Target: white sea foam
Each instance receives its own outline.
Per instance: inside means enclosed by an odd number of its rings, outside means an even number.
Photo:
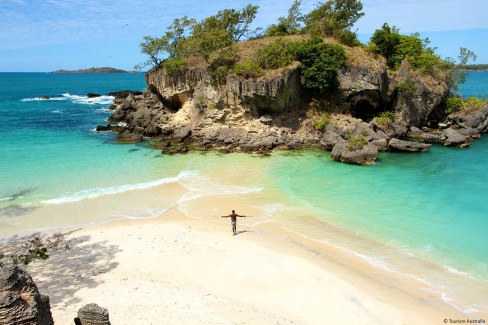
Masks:
[[[482,281],[486,281],[487,280],[483,280],[471,274],[457,269],[448,265],[443,265],[445,269],[449,272],[453,274],[464,276],[474,280]]]
[[[205,196],[222,195],[245,194],[253,193],[262,191],[263,188],[251,187],[247,187],[232,185],[228,185],[220,184],[207,177],[201,176],[197,176],[199,177],[194,177],[187,181],[182,178],[179,182],[180,184],[190,190],[181,197],[179,203],[196,199]]]
[[[446,292],[442,291],[441,296],[442,300],[449,305],[453,307],[457,310],[461,312],[466,314],[470,314],[480,312],[479,310],[473,307],[471,307],[463,308],[457,305],[452,301],[454,301],[451,297],[450,298]]]
[[[112,195],[130,191],[141,190],[150,188],[169,183],[176,182],[183,178],[191,176],[196,173],[192,171],[181,171],[178,176],[164,178],[154,181],[144,183],[128,184],[121,185],[102,188],[98,188],[85,190],[76,193],[61,197],[42,201],[43,204],[61,204],[71,202],[76,202],[81,201],[87,199],[91,199],[107,195]]]
[[[39,97],[36,97],[32,98],[25,98],[20,100],[23,102],[40,101],[59,101],[68,100],[68,98],[64,97],[55,97],[45,98]]]
[[[459,270],[453,267],[446,265],[443,266],[451,273],[461,275],[469,276],[469,274],[465,272]]]
[[[145,219],[149,219],[157,217],[163,215],[166,210],[167,212],[167,209],[159,209],[146,206],[142,207],[140,207],[136,209],[130,210],[118,215],[120,217],[124,217],[129,219],[138,220]]]
[[[80,104],[87,104],[91,105],[95,104],[108,105],[113,104],[114,97],[112,96],[101,96],[97,97],[89,98],[86,96],[72,95],[68,93],[61,95],[75,103]]]
[[[369,256],[364,255],[355,251],[352,251],[354,255],[355,255],[366,261],[369,264],[377,268],[383,269],[389,271],[393,271],[390,265],[389,265],[384,261],[378,258],[374,258]]]
[[[61,97],[54,97],[44,98],[40,97],[28,98],[21,99],[22,102],[39,101],[61,101],[68,100],[74,103],[81,104],[85,104],[92,105],[96,104],[103,105],[109,105],[113,104],[114,96],[102,96],[90,98],[86,96],[74,95],[68,93],[64,93]]]
[[[6,201],[10,201],[15,199],[14,197],[10,196],[6,197],[4,197],[0,198],[0,202]]]

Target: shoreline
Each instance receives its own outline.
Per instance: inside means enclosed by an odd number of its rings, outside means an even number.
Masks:
[[[113,323],[158,322],[168,311],[171,322],[192,323],[186,314],[199,318],[198,323],[273,323],[278,322],[319,323],[327,320],[336,323],[355,321],[362,323],[441,323],[443,319],[473,319],[475,314],[469,315],[461,313],[422,289],[421,283],[412,279],[406,279],[370,265],[356,257],[348,255],[333,247],[328,247],[287,230],[281,224],[268,220],[238,219],[238,236],[232,236],[228,219],[202,219],[197,216],[188,217],[174,205],[160,217],[146,220],[121,220],[101,225],[88,226],[72,232],[69,236],[74,244],[69,251],[54,252],[48,260],[28,265],[28,270],[42,293],[50,296],[54,320],[61,323],[72,319],[80,307],[92,302],[108,309]],[[234,199],[216,206],[219,211],[227,211],[229,205],[236,206],[236,211],[245,211],[241,201]],[[215,205],[219,198],[206,198],[206,206],[193,201],[204,209]],[[143,301],[154,299],[160,304],[149,305]],[[159,295],[177,302],[175,306],[162,298]],[[89,254],[83,253],[83,247],[89,247]],[[263,297],[276,302],[260,301]]]
[[[230,235],[228,220],[211,217],[223,215],[233,209],[240,213],[255,217],[238,220],[238,230],[246,230],[243,236],[253,236],[251,241],[276,253],[302,258],[330,273],[337,275],[346,282],[364,288],[368,293],[389,292],[395,298],[387,297],[383,301],[404,301],[406,308],[420,309],[427,314],[453,314],[458,317],[474,314],[463,314],[458,310],[466,310],[482,303],[487,296],[487,286],[477,287],[461,273],[454,274],[438,261],[413,257],[391,245],[353,233],[354,229],[341,228],[339,224],[326,222],[312,209],[290,202],[266,171],[267,160],[243,161],[244,156],[234,156],[238,164],[223,160],[193,160],[185,169],[192,170],[191,166],[197,163],[204,166],[188,178],[168,177],[173,180],[154,186],[114,193],[77,201],[45,205],[27,215],[19,215],[9,219],[29,227],[25,231],[33,229],[46,232],[83,228],[75,233],[92,234],[99,230],[120,228],[123,234],[131,231],[119,225],[150,225],[167,229],[160,223],[184,226],[193,223],[193,227],[215,235],[215,231]],[[116,244],[118,239],[111,238],[106,245],[124,247],[124,242]],[[16,226],[10,230],[2,228],[3,232],[16,232]],[[135,241],[134,247],[148,246]],[[204,263],[195,268],[200,269],[208,267]],[[61,257],[52,263],[63,262]],[[462,291],[457,290],[462,286],[466,286]],[[389,261],[390,256],[398,257]],[[446,288],[437,286],[444,283]]]

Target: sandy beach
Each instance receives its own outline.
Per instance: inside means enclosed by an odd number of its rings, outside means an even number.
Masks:
[[[149,220],[125,220],[102,225],[86,227],[72,232],[67,236],[70,248],[52,252],[49,260],[30,264],[28,268],[41,292],[50,296],[53,316],[56,324],[71,324],[79,308],[89,303],[95,303],[109,310],[111,324],[398,324],[441,324],[446,319],[467,319],[467,315],[458,312],[425,292],[414,289],[420,286],[372,267],[332,249],[326,249],[298,235],[285,231],[275,223],[243,218],[238,219],[238,236],[232,236],[229,219],[215,217],[211,219],[189,218],[177,208],[171,208],[163,217]],[[228,204],[240,205],[237,201],[222,203],[217,209],[227,211]],[[216,202],[209,200],[207,205],[200,203],[200,207],[204,210]]]

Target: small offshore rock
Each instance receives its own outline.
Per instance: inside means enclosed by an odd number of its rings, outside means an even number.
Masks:
[[[87,98],[92,98],[101,97],[101,96],[100,94],[92,93],[88,93],[87,96]]]
[[[334,160],[343,162],[359,164],[364,165],[373,163],[376,160],[378,152],[377,148],[373,145],[369,144],[363,146],[359,148],[353,148],[353,150],[350,150],[350,146],[347,141],[343,141],[336,144],[333,149],[331,155]]]
[[[96,127],[96,131],[98,132],[111,131],[112,129],[112,125],[108,124],[106,126],[104,125],[99,125]]]

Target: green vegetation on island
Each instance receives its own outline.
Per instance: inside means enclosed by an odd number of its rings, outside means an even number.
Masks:
[[[364,15],[361,0],[331,0],[319,3],[309,14],[300,12],[301,0],[296,0],[289,9],[287,17],[280,17],[277,22],[265,28],[254,28],[253,22],[258,12],[259,7],[251,4],[240,10],[226,9],[200,21],[187,17],[176,18],[161,37],[144,36],[144,41],[140,44],[141,52],[149,56],[147,61],[134,67],[139,70],[146,66],[164,69],[166,74],[175,76],[193,68],[205,68],[211,73],[213,81],[217,84],[225,84],[227,76],[233,74],[246,78],[264,78],[274,75],[273,71],[285,68],[298,61],[302,86],[313,94],[320,95],[338,87],[337,72],[357,56],[367,59],[367,52],[385,58],[389,71],[398,71],[403,64],[407,64],[413,71],[406,81],[398,85],[397,89],[406,97],[415,92],[415,78],[420,78],[424,75],[448,81],[452,88],[465,81],[465,69],[468,61],[477,59],[474,53],[464,48],[460,49],[458,60],[440,57],[429,43],[429,39],[422,39],[418,33],[407,35],[400,34],[399,29],[386,23],[379,29],[375,31],[368,44],[361,44],[351,27]]]

